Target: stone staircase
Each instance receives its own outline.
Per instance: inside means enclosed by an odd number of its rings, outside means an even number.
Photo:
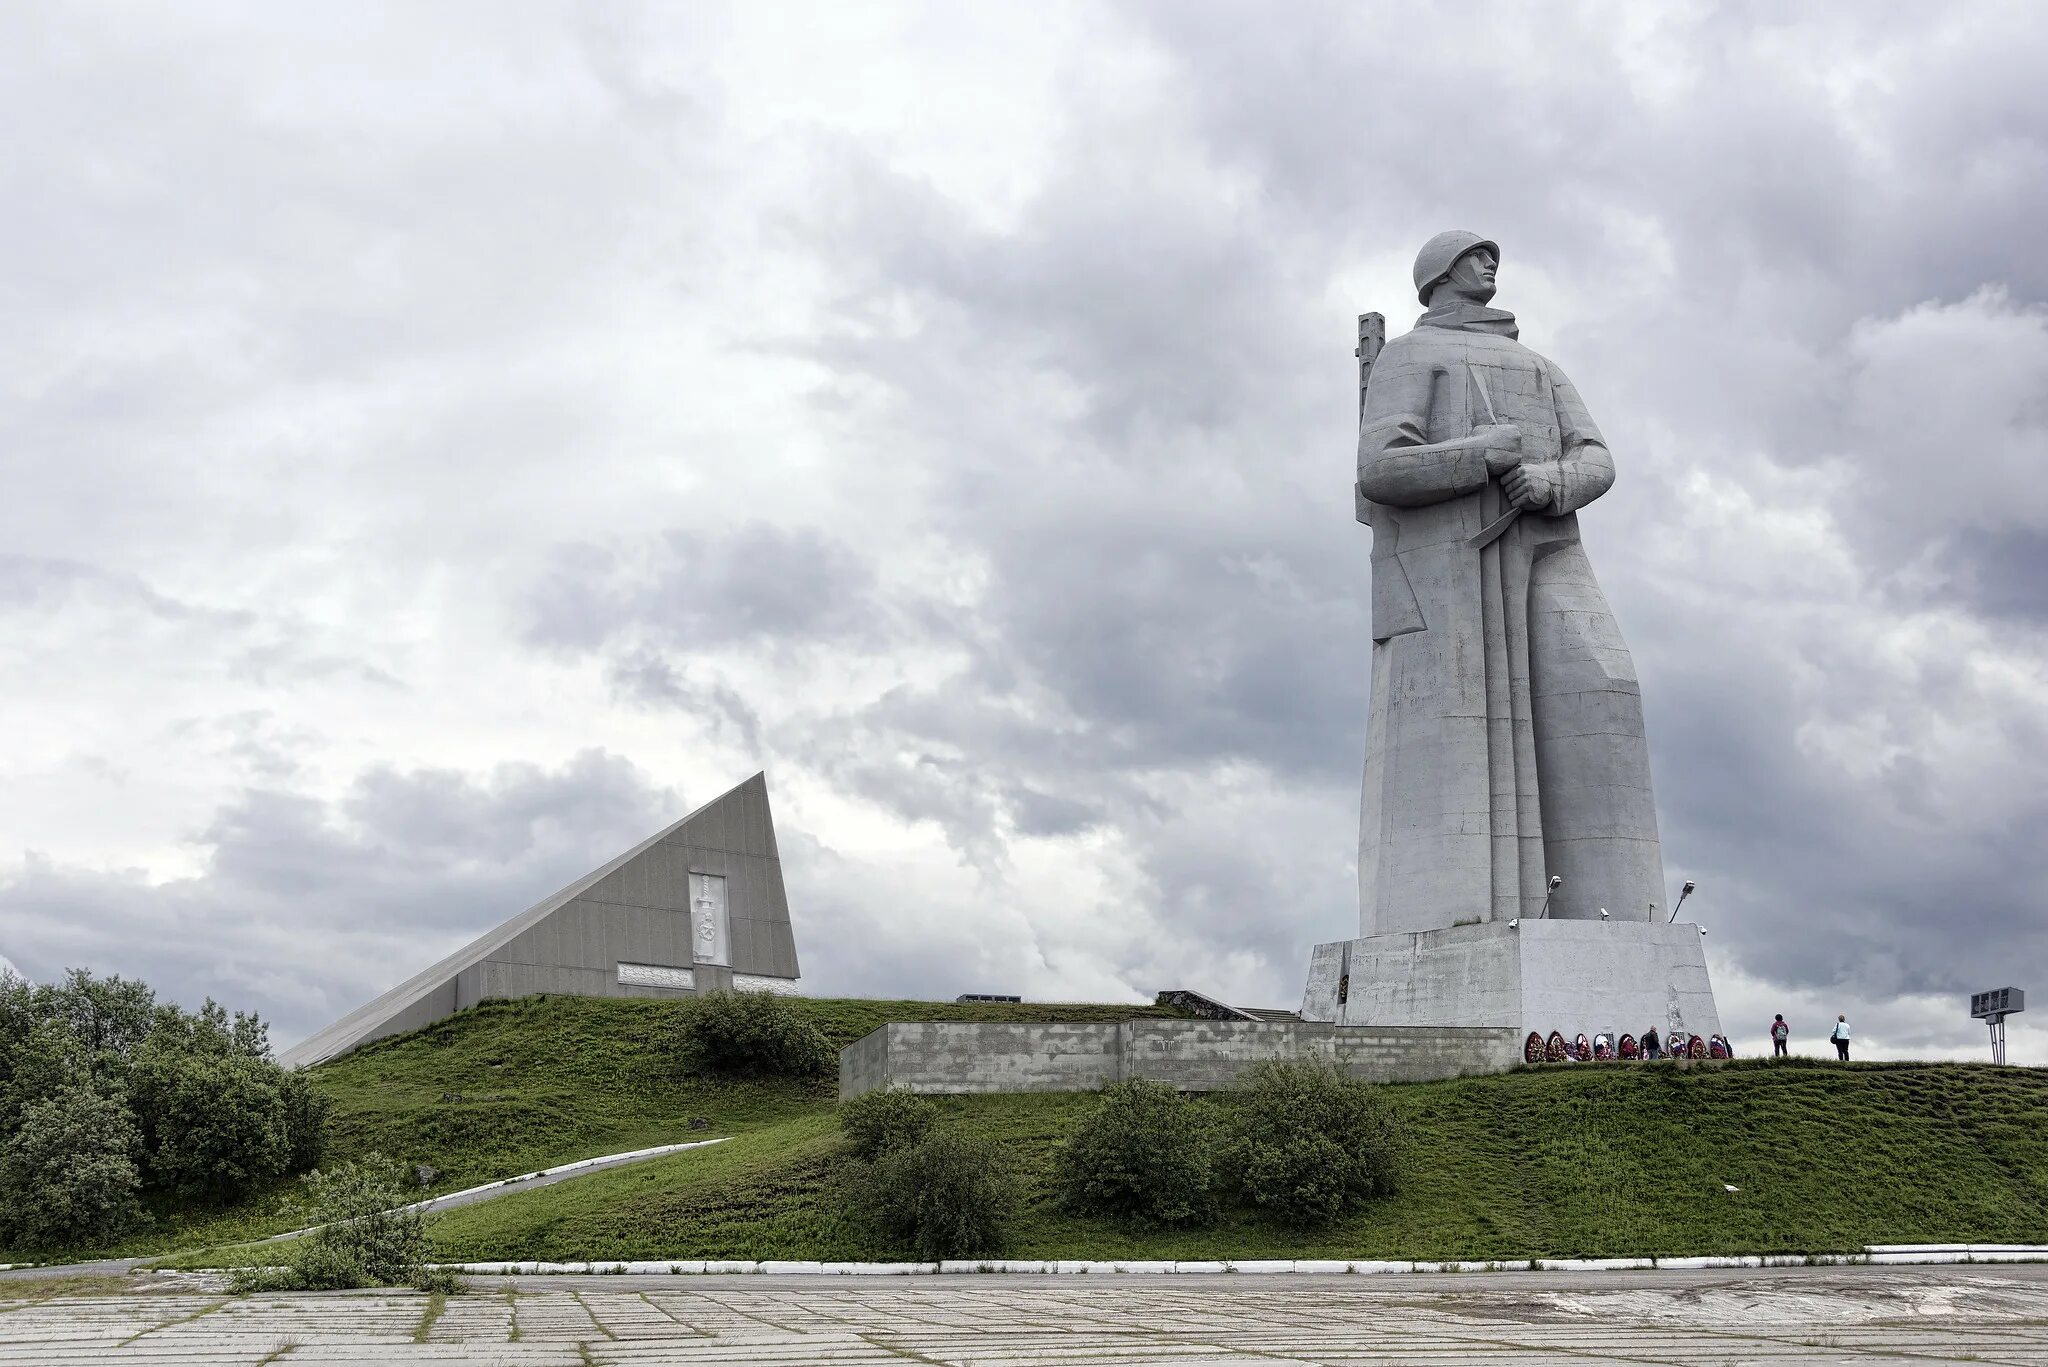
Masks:
[[[1299,1012],[1277,1009],[1236,1007],[1191,989],[1171,989],[1158,992],[1155,997],[1155,1005],[1180,1009],[1203,1019],[1250,1021],[1269,1023],[1296,1022],[1300,1020]]]

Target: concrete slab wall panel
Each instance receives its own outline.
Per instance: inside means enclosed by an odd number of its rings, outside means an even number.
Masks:
[[[926,1094],[958,1094],[1085,1091],[1130,1078],[1154,1079],[1185,1091],[1204,1092],[1227,1088],[1258,1062],[1321,1058],[1368,1082],[1417,1081],[1500,1071],[1519,1060],[1520,1035],[1512,1029],[1422,1028],[1355,1029],[1288,1022],[1171,1021],[1146,1019],[1119,1023],[1061,1024],[995,1023],[899,1023],[883,1026],[841,1052],[841,1100],[886,1087]]]
[[[487,999],[553,993],[578,995],[668,997],[689,994],[679,989],[617,982],[620,962],[695,970],[689,922],[691,872],[726,877],[732,964],[718,971],[697,973],[700,990],[730,985],[732,973],[795,980],[800,974],[764,775],[758,774],[661,832],[282,1054],[288,1066],[307,1066],[372,1040],[407,1031]]]
[[[1431,931],[1382,935],[1322,945],[1314,950],[1301,1015],[1307,1021],[1354,1026],[1478,1026],[1563,1034],[1640,1034],[1648,1027],[1710,1036],[1721,1031],[1698,926],[1691,924],[1522,918],[1518,926],[1495,922]]]

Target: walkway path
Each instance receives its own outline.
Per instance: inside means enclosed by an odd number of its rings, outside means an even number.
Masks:
[[[727,1142],[730,1136],[654,1147],[581,1160],[423,1200],[403,1208],[426,1213],[462,1207],[512,1193],[542,1187],[611,1168],[637,1163],[683,1151]],[[102,1260],[80,1263],[18,1268],[0,1268],[0,1281],[87,1275],[124,1274],[165,1254],[150,1257]],[[259,1242],[276,1242],[302,1238],[318,1226],[277,1234]]]
[[[180,1364],[498,1364],[502,1367],[681,1367],[923,1363],[939,1367],[1303,1367],[1472,1367],[1657,1364],[1667,1367],[1807,1367],[1812,1364],[1925,1364],[1962,1362],[2048,1367],[2048,1266],[1776,1269],[1718,1272],[1527,1273],[1399,1276],[567,1277],[476,1281],[475,1293],[438,1302],[417,1294],[388,1292],[229,1298],[158,1275],[131,1292],[13,1304],[0,1299],[0,1364]]]
[[[515,1192],[547,1186],[607,1169],[646,1161],[674,1153],[728,1142],[730,1136],[665,1145],[581,1160],[419,1201],[402,1209],[427,1213],[466,1206]],[[300,1237],[313,1230],[304,1229],[272,1237],[279,1240]]]

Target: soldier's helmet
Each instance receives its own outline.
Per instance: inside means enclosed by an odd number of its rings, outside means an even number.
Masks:
[[[1424,244],[1415,262],[1413,274],[1419,300],[1426,305],[1431,289],[1447,276],[1460,258],[1476,248],[1483,247],[1490,249],[1498,261],[1500,253],[1496,243],[1466,230],[1450,230],[1435,235]]]

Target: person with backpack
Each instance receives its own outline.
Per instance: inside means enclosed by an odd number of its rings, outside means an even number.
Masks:
[[[1774,1047],[1774,1057],[1787,1057],[1787,1043],[1789,1036],[1789,1028],[1782,1014],[1776,1014],[1769,1032]]]
[[[1830,1037],[1836,1046],[1839,1061],[1848,1061],[1851,1030],[1845,1014],[1838,1016],[1838,1020]]]

